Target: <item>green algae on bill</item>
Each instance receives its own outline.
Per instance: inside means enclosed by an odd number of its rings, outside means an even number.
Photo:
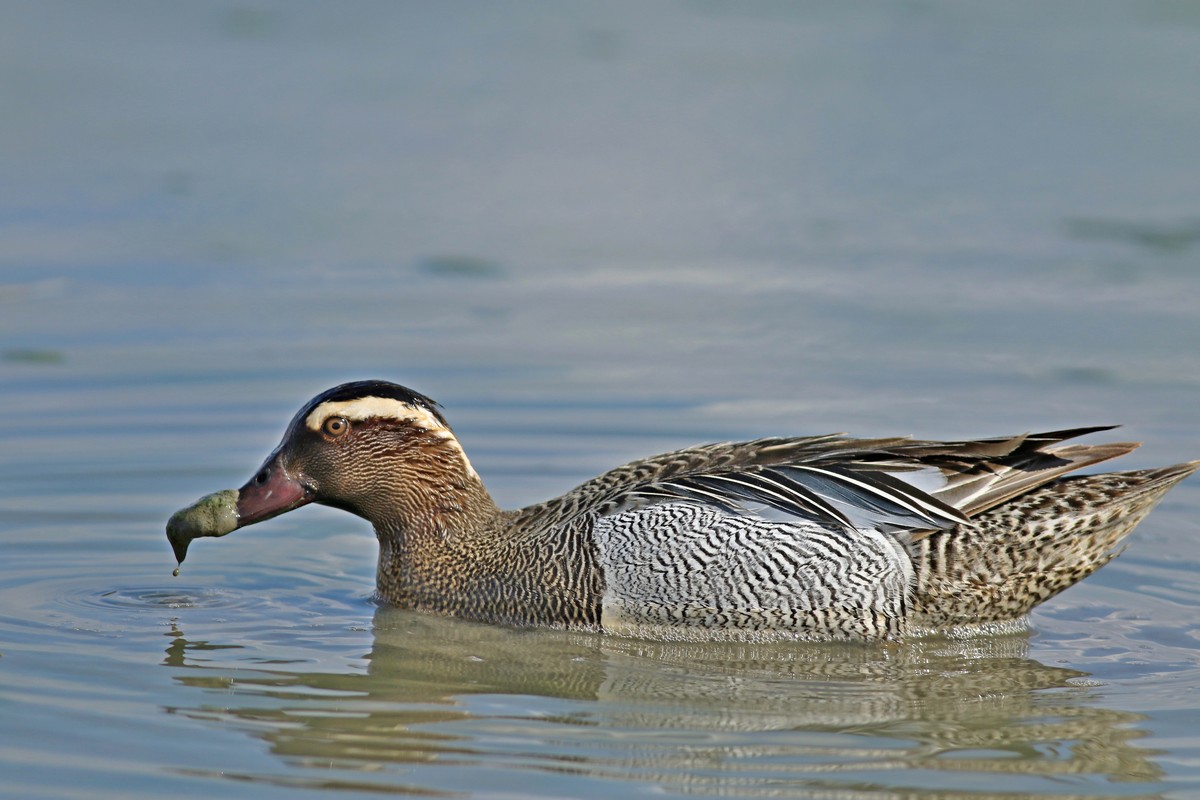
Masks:
[[[220,491],[204,496],[191,505],[174,513],[167,522],[166,532],[179,566],[172,572],[177,577],[191,542],[198,538],[223,536],[238,528],[237,501],[239,492],[233,489]]]

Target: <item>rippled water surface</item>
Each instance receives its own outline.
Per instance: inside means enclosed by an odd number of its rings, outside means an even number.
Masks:
[[[438,398],[496,498],[509,507],[540,500],[633,457],[705,441],[835,431],[948,438],[1121,422],[1117,437],[1146,442],[1123,463],[1135,468],[1200,458],[1200,13],[1188,2],[781,4],[762,1],[601,4],[8,3],[0,31],[0,714],[0,795],[23,798],[448,796],[513,797],[712,796],[842,798],[1200,797],[1200,480],[1181,484],[1137,531],[1123,557],[1036,612],[1030,635],[872,646],[667,643],[563,632],[495,628],[377,607],[371,600],[376,542],[363,521],[312,507],[194,547],[178,579],[162,527],[173,509],[249,478],[304,400],[343,379],[388,377]]]

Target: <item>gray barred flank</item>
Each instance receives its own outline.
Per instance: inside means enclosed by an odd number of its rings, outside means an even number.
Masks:
[[[608,630],[667,623],[701,627],[734,627],[747,630],[795,629],[837,638],[874,638],[898,635],[902,630],[902,611],[912,566],[878,531],[858,531],[856,536],[833,535],[809,522],[782,523],[729,513],[709,506],[676,502],[608,515],[597,520],[592,532],[607,583],[602,604],[602,625]],[[666,570],[646,569],[646,551],[672,553]]]

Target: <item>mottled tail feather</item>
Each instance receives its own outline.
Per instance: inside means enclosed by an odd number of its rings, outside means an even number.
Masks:
[[[916,573],[911,618],[916,629],[945,631],[963,627],[1019,619],[1036,606],[1091,574],[1118,554],[1123,539],[1142,520],[1170,488],[1200,468],[1200,461],[1161,468],[1059,478],[977,516],[973,525],[935,533],[911,543]]]
[[[1089,445],[1072,445],[1038,450],[1013,463],[993,462],[979,465],[980,474],[973,478],[969,472],[951,481],[947,488],[934,494],[972,516],[997,506],[1061,476],[1129,453],[1139,447],[1141,443],[1130,442]]]

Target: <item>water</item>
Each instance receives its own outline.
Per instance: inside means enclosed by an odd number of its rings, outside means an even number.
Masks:
[[[250,477],[301,402],[343,379],[389,377],[438,398],[496,498],[508,507],[544,499],[627,459],[707,440],[831,432],[959,437],[1122,421],[1119,437],[1147,443],[1122,463],[1131,468],[1199,458],[1200,292],[1200,12],[1185,2],[827,4],[759,2],[547,6],[536,4],[6,4],[0,34],[0,756],[0,795],[24,798],[375,796],[585,797],[714,795],[840,798],[1200,797],[1200,481],[1174,489],[1116,562],[1036,612],[1031,635],[870,647],[658,643],[574,633],[501,629],[380,608],[370,603],[375,543],[361,520],[312,507],[193,548],[179,578],[161,527],[173,509]]]

